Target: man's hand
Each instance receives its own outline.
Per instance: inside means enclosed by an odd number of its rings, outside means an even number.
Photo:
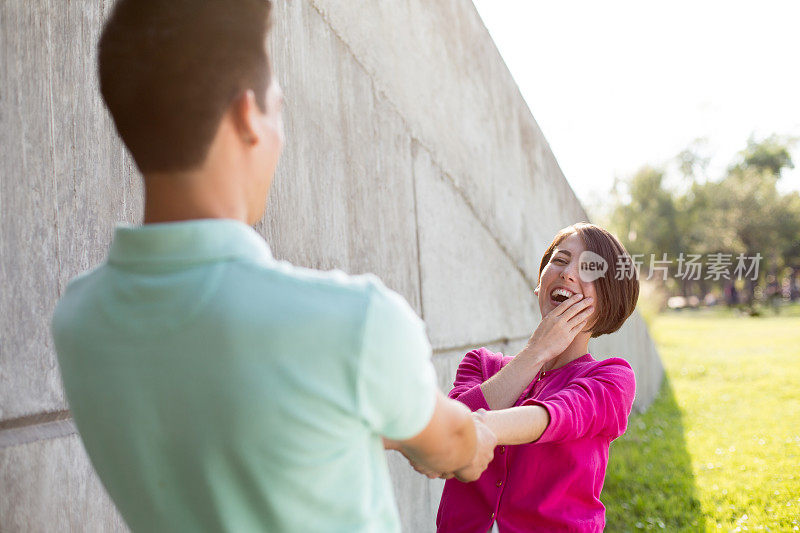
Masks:
[[[494,448],[497,444],[497,438],[484,422],[486,410],[481,409],[472,413],[476,434],[476,451],[471,462],[455,472],[441,472],[433,470],[407,456],[409,463],[415,471],[431,479],[439,478],[446,479],[456,477],[463,482],[470,482],[478,479],[494,457]]]
[[[453,474],[443,473],[432,470],[417,462],[416,462],[409,458],[407,458],[410,464],[415,471],[431,479],[441,478],[446,479],[453,477]]]
[[[495,435],[484,422],[485,411],[482,409],[473,413],[473,418],[475,426],[477,439],[476,446],[476,452],[470,464],[458,470],[454,473],[456,478],[463,482],[470,482],[478,479],[494,457],[494,449],[497,444],[497,439]],[[453,477],[444,475],[440,477]]]
[[[401,443],[398,441],[385,438],[387,437],[382,437],[383,445],[385,450],[400,450]]]

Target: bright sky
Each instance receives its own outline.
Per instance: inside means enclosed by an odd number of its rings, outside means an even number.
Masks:
[[[793,0],[725,1],[695,0],[691,1],[613,0],[607,1],[473,0],[574,191],[589,205],[596,205],[611,188],[615,176],[627,177],[644,164],[662,165],[697,138],[706,138],[706,153],[713,158],[708,172],[712,179],[719,178],[752,133],[759,139],[773,133],[800,137],[800,2]],[[783,175],[781,190],[800,190],[800,141],[792,151],[796,169]]]

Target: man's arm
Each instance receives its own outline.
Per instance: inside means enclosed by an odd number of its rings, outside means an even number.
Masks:
[[[409,439],[401,441],[384,440],[385,448],[398,450],[405,455],[417,470],[431,477],[437,477],[445,473],[453,473],[463,481],[472,481],[478,478],[491,460],[496,442],[494,435],[487,426],[474,419],[469,410],[461,403],[447,398],[440,392],[436,390],[436,402],[433,415],[427,426],[417,435]]]
[[[431,361],[431,348],[425,332],[424,324],[400,295],[385,288],[377,279],[372,279],[373,284],[364,324],[356,393],[360,415],[375,433],[389,439],[384,443],[400,451],[416,466],[427,472],[454,472],[474,463],[485,468],[492,457],[496,439],[483,424],[474,423],[469,409],[460,402],[446,398],[437,388],[435,370]],[[473,467],[464,476],[475,475]]]

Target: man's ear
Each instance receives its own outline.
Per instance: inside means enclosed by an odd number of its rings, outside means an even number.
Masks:
[[[251,90],[247,90],[239,95],[230,106],[229,111],[237,132],[244,143],[254,145],[258,143],[261,137],[261,132],[259,127],[258,118],[261,114],[254,92]]]

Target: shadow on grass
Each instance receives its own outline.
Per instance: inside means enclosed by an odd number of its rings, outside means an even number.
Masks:
[[[704,525],[689,454],[687,450],[681,412],[675,400],[673,390],[666,376],[658,396],[646,413],[631,416],[626,434],[612,443],[607,474],[601,498],[607,509],[607,531],[616,532],[647,530],[678,531],[704,531]]]

